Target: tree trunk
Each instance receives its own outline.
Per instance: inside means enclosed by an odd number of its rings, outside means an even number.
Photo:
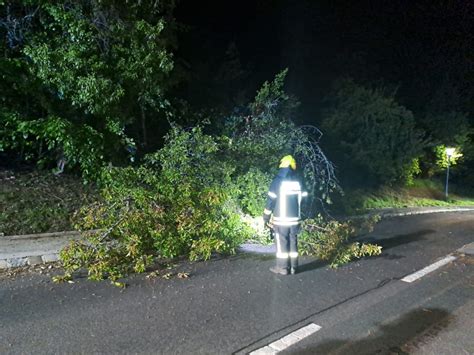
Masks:
[[[142,130],[143,146],[146,147],[147,145],[147,133],[146,122],[146,118],[145,111],[143,107],[141,107],[141,122]]]

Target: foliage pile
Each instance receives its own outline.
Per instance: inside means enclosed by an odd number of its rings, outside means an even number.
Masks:
[[[103,187],[103,202],[83,210],[78,216],[77,228],[84,230],[97,229],[96,233],[90,233],[85,241],[73,243],[60,254],[69,277],[76,269],[87,268],[92,279],[110,277],[113,281],[131,271],[144,271],[156,257],[165,258],[187,256],[192,260],[209,258],[213,253],[233,253],[238,245],[250,237],[254,232],[243,216],[247,214],[260,217],[264,207],[265,197],[271,178],[278,170],[278,159],[287,152],[293,152],[298,157],[309,160],[308,168],[304,172],[310,187],[314,192],[321,190],[319,199],[324,199],[331,190],[338,188],[331,164],[322,153],[314,139],[303,129],[297,127],[287,116],[294,102],[282,92],[285,71],[276,77],[274,81],[265,83],[250,106],[251,116],[234,116],[227,118],[224,134],[209,134],[204,131],[208,125],[204,124],[185,129],[173,124],[162,149],[146,156],[142,165],[135,167],[103,169],[100,181]]]
[[[187,255],[191,260],[208,259],[214,253],[234,253],[238,245],[251,236],[252,230],[242,219],[242,213],[238,201],[242,193],[239,189],[240,180],[236,183],[231,179],[236,167],[223,160],[223,151],[228,145],[228,141],[205,134],[200,126],[188,130],[174,126],[166,138],[166,145],[156,153],[147,156],[144,164],[139,167],[113,168],[104,169],[101,178],[104,202],[83,209],[77,217],[77,227],[82,230],[98,229],[97,233],[87,233],[86,241],[74,242],[60,253],[68,275],[81,268],[87,268],[91,279],[109,278],[115,280],[131,271],[142,272],[157,258],[170,258]]]
[[[336,267],[355,259],[367,256],[375,256],[381,254],[382,248],[378,245],[367,243],[351,242],[352,238],[372,231],[374,226],[378,221],[380,217],[376,215],[368,218],[341,222],[336,220],[325,220],[320,214],[314,218],[305,220],[302,225],[302,231],[299,238],[300,252],[307,255],[314,255],[321,259],[329,263],[331,267]]]

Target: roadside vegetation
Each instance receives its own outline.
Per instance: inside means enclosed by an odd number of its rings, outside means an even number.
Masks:
[[[358,80],[348,77],[335,78],[316,117],[300,117],[298,99],[283,90],[288,69],[282,70],[258,89],[245,87],[246,81],[236,48],[231,46],[219,70],[219,91],[215,101],[192,106],[193,98],[181,97],[180,84],[194,80],[200,91],[207,85],[198,81],[201,73],[191,73],[182,57],[176,58],[178,26],[173,17],[175,1],[70,1],[66,4],[29,0],[0,1],[0,75],[0,121],[0,158],[9,162],[8,166],[33,166],[38,169],[24,174],[2,170],[0,233],[11,234],[55,231],[73,228],[84,232],[84,239],[71,244],[60,253],[66,274],[57,280],[70,278],[75,271],[86,269],[91,280],[109,278],[114,282],[130,272],[144,272],[157,260],[184,257],[194,260],[208,259],[215,254],[233,254],[242,241],[266,238],[260,222],[267,190],[282,155],[292,154],[296,157],[310,197],[304,208],[305,216],[301,238],[301,251],[337,266],[356,258],[381,254],[379,246],[352,242],[354,237],[375,226],[377,218],[360,222],[334,220],[332,213],[354,214],[377,208],[428,205],[472,204],[472,199],[456,196],[455,186],[474,186],[472,170],[474,163],[473,127],[466,94],[449,101],[447,93],[457,93],[452,82],[442,82],[412,108],[405,106],[408,98],[399,96],[396,87],[381,80]],[[440,183],[449,165],[451,170],[453,187],[449,202],[444,200]],[[448,146],[454,153],[447,157]]]
[[[92,184],[84,185],[79,177],[72,175],[55,176],[50,171],[34,170],[1,169],[0,174],[0,236],[18,235],[49,232],[69,231],[73,230],[72,218],[75,212],[82,207],[99,199],[98,189]]]
[[[428,207],[437,206],[441,207],[460,206],[474,206],[474,194],[467,189],[460,189],[455,185],[450,186],[447,200],[445,196],[445,186],[441,181],[437,181],[422,179],[415,179],[410,186],[397,186],[388,187],[386,186],[374,189],[364,189],[346,190],[345,195],[338,198],[335,203],[337,212],[349,215],[363,214],[375,209],[417,207]]]
[[[100,180],[103,202],[85,207],[78,216],[76,227],[80,230],[88,231],[85,241],[73,242],[60,253],[66,272],[64,278],[68,280],[76,270],[87,269],[91,279],[97,280],[106,277],[115,282],[129,272],[143,272],[158,260],[186,256],[191,260],[209,259],[213,254],[234,254],[240,244],[262,232],[259,226],[269,184],[277,169],[279,158],[287,152],[295,152],[304,168],[302,172],[312,196],[307,207],[309,212],[313,206],[327,203],[330,194],[340,189],[332,172],[333,168],[318,146],[317,137],[311,136],[319,131],[296,126],[286,115],[293,100],[282,91],[285,70],[271,82],[265,82],[250,105],[252,121],[245,115],[228,117],[220,134],[210,131],[209,123],[205,123],[186,129],[174,124],[166,137],[164,147],[154,153],[146,155],[141,165],[132,167],[102,169]],[[330,252],[324,246],[318,250],[306,249],[307,254],[315,254],[335,265],[354,258],[381,253],[380,249],[368,247],[344,249],[344,257],[334,257],[334,250]],[[339,244],[327,243],[328,248],[339,249],[356,230],[343,225],[327,224],[326,229],[336,239],[341,238]],[[309,228],[304,235],[308,243],[321,238],[321,232]],[[335,229],[345,230],[339,237]],[[275,127],[272,131],[266,130],[268,126]]]

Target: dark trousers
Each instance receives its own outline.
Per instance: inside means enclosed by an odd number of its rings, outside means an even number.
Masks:
[[[298,266],[298,257],[297,236],[300,230],[299,224],[294,226],[274,226],[275,236],[275,241],[277,248],[277,266],[284,268],[292,267],[295,268]]]

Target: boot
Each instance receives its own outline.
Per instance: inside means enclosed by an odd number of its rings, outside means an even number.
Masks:
[[[274,273],[284,275],[288,275],[289,271],[288,259],[277,258],[276,263],[276,265],[270,268],[270,271]]]
[[[288,275],[288,268],[283,268],[276,265],[272,267],[271,266],[269,270],[274,273],[276,274],[287,275]]]
[[[292,275],[296,274],[298,271],[298,257],[294,258],[291,258],[290,273]]]

